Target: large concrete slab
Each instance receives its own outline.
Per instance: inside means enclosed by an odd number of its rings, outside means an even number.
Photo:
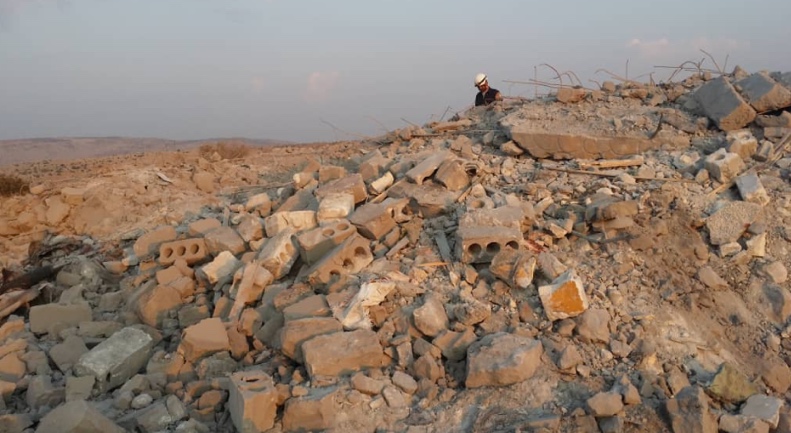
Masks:
[[[137,328],[127,327],[117,332],[85,354],[81,356],[74,368],[76,376],[86,376],[93,375],[96,379],[96,387],[102,392],[110,390],[122,384],[139,372],[142,367],[146,365],[151,355],[153,340],[149,334]]]
[[[711,119],[717,124],[719,128],[725,131],[729,131],[743,128],[755,119],[757,113],[739,94],[730,83],[723,77],[719,77],[706,83],[702,86],[694,93],[694,97],[707,117]]]
[[[513,141],[526,150],[535,158],[572,159],[587,159],[618,158],[637,154],[661,147],[664,143],[661,139],[650,140],[646,138],[632,137],[618,137],[596,136],[581,134],[552,132],[536,129],[529,124],[520,124],[511,128],[510,133]]]

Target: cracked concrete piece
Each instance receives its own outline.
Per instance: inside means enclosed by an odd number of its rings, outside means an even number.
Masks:
[[[105,416],[89,403],[82,400],[78,400],[63,404],[48,413],[41,421],[36,429],[36,433],[123,433],[126,431]]]
[[[149,334],[136,328],[128,327],[115,333],[109,338],[81,356],[74,368],[76,376],[86,376],[90,375],[96,378],[96,387],[102,392],[110,390],[122,384],[140,371],[150,358],[153,345],[153,339]]]
[[[739,94],[725,77],[719,77],[708,82],[702,86],[694,93],[693,97],[702,109],[706,116],[713,120],[722,130],[729,131],[743,128],[755,119],[757,113]]]
[[[543,353],[543,346],[538,340],[505,333],[498,333],[485,336],[480,340],[470,345],[467,351],[467,368],[465,384],[468,388],[474,388],[486,386],[506,386],[524,381],[532,377],[541,364],[541,357]]]
[[[713,214],[707,218],[706,223],[711,243],[718,246],[724,244],[738,241],[739,239],[749,226],[759,220],[762,216],[762,206],[758,204],[746,202],[729,202]]]

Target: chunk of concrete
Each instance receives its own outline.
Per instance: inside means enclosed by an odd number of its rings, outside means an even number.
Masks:
[[[511,287],[521,289],[527,289],[533,281],[534,274],[537,263],[536,257],[531,253],[527,251],[519,251],[506,247],[493,257],[492,261],[489,268],[492,274],[504,281]]]
[[[52,347],[49,352],[49,355],[61,371],[64,372],[71,368],[80,358],[84,354],[88,352],[88,350],[82,338],[78,336],[69,336],[62,342]]]
[[[611,417],[616,415],[622,411],[624,407],[622,397],[619,393],[611,392],[599,392],[586,401],[590,414],[596,417]]]
[[[777,428],[779,421],[780,411],[784,404],[783,400],[773,397],[761,394],[756,394],[748,398],[741,410],[741,414],[748,417],[753,417],[761,420],[765,422],[773,429]]]
[[[326,388],[315,388],[311,389],[308,395],[296,398],[292,398],[287,401],[285,405],[282,422],[284,431],[294,432],[301,431],[323,431],[329,429],[334,425],[336,418],[341,411],[336,401],[340,401],[338,387],[328,387]]]
[[[92,376],[96,378],[96,387],[101,392],[107,391],[119,386],[136,374],[145,366],[151,355],[154,342],[152,336],[138,328],[128,327],[115,333],[109,338],[81,356],[73,368],[76,376]]]
[[[769,195],[755,172],[749,172],[737,177],[735,180],[736,185],[743,200],[765,206],[770,202]]]
[[[714,179],[721,183],[726,183],[735,177],[744,170],[745,166],[744,162],[738,154],[726,151],[723,147],[705,158],[704,167]]]
[[[556,95],[556,99],[560,102],[565,103],[575,103],[580,101],[585,98],[587,92],[584,88],[565,87],[561,87],[557,89]]]
[[[192,237],[198,237],[203,236],[207,233],[214,229],[221,227],[222,223],[218,219],[214,218],[207,218],[199,220],[193,222],[188,225],[188,235]]]
[[[433,345],[440,349],[442,356],[452,361],[461,361],[466,357],[468,348],[476,341],[477,337],[471,327],[463,332],[459,332],[448,330],[443,332],[432,340]]]
[[[48,413],[41,421],[36,429],[36,433],[123,433],[126,431],[108,418],[87,402],[82,400],[78,400],[63,404]]]
[[[467,173],[467,168],[464,160],[457,159],[451,159],[443,162],[439,167],[434,177],[437,182],[449,190],[453,191],[457,191],[467,187],[470,183],[470,179]]]
[[[611,318],[607,310],[600,308],[594,308],[586,311],[577,318],[577,325],[575,329],[577,333],[583,341],[605,343],[610,342],[609,322]]]
[[[743,128],[755,119],[757,113],[750,105],[746,103],[739,94],[725,77],[719,77],[702,85],[693,95],[694,99],[698,103],[705,115],[715,122],[721,130],[726,131],[734,130]]]
[[[758,150],[758,142],[749,129],[741,129],[743,130],[730,131],[726,134],[727,150],[729,152],[738,154],[743,160],[747,160],[755,155]]]
[[[423,183],[427,178],[432,176],[445,161],[456,158],[453,153],[446,151],[439,152],[435,152],[421,160],[418,164],[406,173],[406,178],[419,185]]]
[[[701,387],[693,386],[682,389],[674,398],[667,401],[666,406],[668,414],[670,418],[672,428],[674,433],[690,432],[713,433],[717,432],[718,425],[713,415],[710,411],[708,398]]]
[[[244,308],[248,305],[254,304],[260,299],[266,287],[273,283],[274,277],[271,272],[264,267],[262,261],[258,260],[254,260],[235,272],[234,280],[230,291],[230,295],[234,300],[233,306],[229,314],[232,319],[238,318]]]
[[[37,305],[30,308],[29,319],[31,332],[38,334],[48,333],[54,325],[60,324],[66,327],[78,326],[80,322],[92,321],[92,312],[90,306],[87,302],[80,302],[66,305],[50,303],[52,304]]]
[[[372,368],[381,366],[383,354],[383,350],[376,333],[370,330],[357,330],[350,332],[340,332],[317,336],[303,343],[302,349],[308,374],[313,378],[324,376],[336,376],[357,371],[366,368]]]
[[[349,221],[341,219],[329,222],[324,225],[302,233],[296,237],[296,241],[299,247],[300,256],[306,264],[311,265],[318,261],[334,248],[341,244],[344,240],[356,233],[356,228]]]
[[[280,232],[275,236],[266,241],[261,250],[258,254],[257,258],[262,264],[273,276],[276,281],[288,274],[296,261],[299,257],[299,251],[293,238],[294,230],[289,228]]]
[[[350,275],[358,273],[371,263],[373,259],[368,240],[359,235],[355,234],[345,240],[338,246],[328,253],[319,261],[309,268],[307,272],[308,280],[312,285],[325,285],[340,278],[343,275]]]
[[[437,296],[433,295],[424,296],[424,304],[413,311],[413,320],[416,328],[425,335],[431,337],[435,337],[448,328],[449,324],[449,320],[445,310],[444,302]]]
[[[365,184],[361,175],[359,174],[353,174],[348,176],[328,182],[318,188],[315,192],[315,196],[320,200],[335,194],[349,194],[353,196],[355,204],[365,201],[368,196]]]
[[[718,246],[724,244],[738,241],[739,239],[749,226],[759,220],[762,215],[762,206],[754,203],[742,202],[730,202],[726,204],[716,212],[707,218],[706,223],[711,243]]]
[[[251,196],[245,204],[245,210],[248,212],[255,212],[260,216],[265,217],[269,215],[271,211],[272,207],[272,203],[270,198],[267,193],[261,193]]]
[[[359,207],[349,218],[349,222],[356,226],[358,232],[367,238],[373,240],[378,240],[397,226],[390,209],[386,203],[369,203]]]
[[[547,131],[538,128],[530,122],[516,125],[510,128],[510,134],[514,142],[527,151],[535,158],[572,159],[587,159],[618,158],[638,154],[659,147],[662,140],[651,140],[641,137],[618,136],[614,137]]]
[[[314,337],[320,335],[331,334],[343,331],[343,327],[337,319],[330,317],[314,317],[287,321],[281,331],[281,341],[283,354],[294,360],[301,362],[303,361],[302,344]]]
[[[221,319],[217,318],[202,319],[202,321],[185,329],[178,351],[189,362],[193,362],[212,354],[223,351],[230,351],[230,344],[227,333]]]
[[[779,261],[775,261],[770,263],[763,268],[763,272],[768,276],[770,280],[776,284],[781,284],[785,283],[788,279],[788,271],[783,263]]]
[[[173,226],[162,226],[142,235],[135,243],[133,246],[133,251],[138,258],[145,258],[157,253],[161,244],[167,242],[175,240],[178,234]]]
[[[210,253],[216,256],[223,252],[229,252],[234,255],[240,254],[246,250],[245,241],[234,228],[223,226],[214,229],[206,233],[204,236],[205,243]]]
[[[341,310],[337,309],[333,312],[335,316],[341,323],[345,330],[364,329],[371,329],[373,325],[369,315],[369,309],[382,303],[385,299],[396,287],[396,283],[392,281],[372,281],[363,284],[351,299],[346,307]]]
[[[752,107],[758,112],[774,111],[791,106],[791,91],[775,81],[765,72],[757,72],[735,83]]]
[[[506,333],[496,333],[484,337],[480,340],[470,345],[467,351],[467,369],[465,382],[466,388],[474,388],[486,386],[506,386],[524,381],[533,376],[540,365],[543,352],[543,347],[541,343],[534,339]]]
[[[578,316],[588,310],[589,302],[581,280],[573,270],[568,270],[555,279],[550,285],[540,286],[538,290],[540,299],[549,320],[554,321]]]
[[[299,232],[317,227],[316,211],[310,210],[298,210],[300,211],[277,212],[266,218],[264,222],[267,236],[271,238],[286,230],[291,230],[294,232]]]
[[[709,266],[706,266],[699,269],[696,275],[699,281],[700,281],[708,287],[715,290],[723,290],[729,287],[728,283],[721,277]]]
[[[231,281],[234,274],[242,264],[230,251],[222,251],[215,257],[213,261],[205,265],[198,269],[197,274],[201,278],[207,281],[211,284],[215,284],[222,280],[226,280]]]
[[[732,403],[740,403],[744,401],[752,395],[758,392],[757,386],[751,382],[743,372],[729,363],[722,363],[715,374],[707,388],[710,394],[721,400]]]
[[[183,305],[182,294],[172,286],[158,285],[144,292],[137,300],[133,307],[141,321],[150,326],[157,328],[161,327],[164,320],[168,318],[171,312],[176,310]]]
[[[349,193],[341,193],[337,194],[332,194],[325,197],[320,201],[316,215],[317,222],[320,224],[324,222],[331,221],[338,219],[346,219],[354,210],[354,196]]]
[[[232,421],[238,432],[243,433],[255,433],[267,431],[274,426],[277,409],[278,393],[271,377],[263,372],[254,371],[238,372],[231,375],[230,381],[228,406]]]

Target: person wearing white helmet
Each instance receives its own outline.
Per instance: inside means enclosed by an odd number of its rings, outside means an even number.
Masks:
[[[502,99],[501,93],[496,89],[489,87],[487,74],[480,73],[475,76],[474,82],[475,86],[479,91],[476,96],[475,102],[475,106],[488,105],[496,101],[501,101]]]

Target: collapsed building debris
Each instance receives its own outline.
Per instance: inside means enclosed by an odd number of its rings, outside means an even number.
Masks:
[[[135,431],[142,432],[387,431],[410,432],[471,431],[788,431],[791,418],[785,395],[791,385],[789,349],[791,294],[787,285],[791,228],[789,134],[787,109],[791,104],[785,75],[759,73],[744,77],[695,75],[680,83],[649,85],[605,83],[597,92],[563,88],[553,97],[477,108],[452,120],[399,130],[363,146],[349,168],[314,160],[293,174],[288,185],[225,198],[211,205],[120,236],[112,250],[88,236],[49,237],[40,242],[33,271],[0,285],[0,427],[6,431]],[[81,216],[102,201],[85,185],[11,203],[16,212],[0,216],[0,235],[18,238],[46,224],[76,231],[92,226]],[[216,197],[210,162],[203,160],[201,176],[184,179],[168,170],[165,189],[189,181],[201,193]]]

